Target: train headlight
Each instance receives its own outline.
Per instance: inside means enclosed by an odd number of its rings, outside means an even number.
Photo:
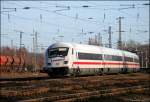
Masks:
[[[67,64],[68,62],[69,61],[64,61],[64,64]]]

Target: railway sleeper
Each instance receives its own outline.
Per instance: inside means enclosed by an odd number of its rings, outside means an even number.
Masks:
[[[148,86],[134,86],[134,87],[118,88],[114,89],[114,88],[107,90],[92,91],[91,93],[91,91],[89,92],[76,93],[63,95],[58,96],[54,96],[46,97],[38,98],[29,100],[25,100],[21,102],[33,102],[37,101],[35,102],[39,101],[43,102],[44,101],[58,101],[72,99],[79,99],[84,98],[82,99],[87,98],[93,96],[111,96],[125,93],[130,92],[139,92],[147,90],[149,90]],[[101,93],[103,91],[106,93]]]
[[[39,89],[25,90],[21,91],[23,90],[19,91],[20,90],[17,91],[13,91],[7,92],[0,94],[3,96],[8,96],[6,97],[13,96],[27,96],[36,95],[48,92],[49,90],[49,88],[39,88]]]
[[[66,89],[66,88],[61,89],[57,87],[56,89],[52,88],[51,89],[43,87],[41,88],[35,89],[31,89],[27,91],[26,90],[22,90],[20,91],[21,90],[15,91],[11,91],[6,93],[2,93],[5,97],[6,95],[9,96],[25,96],[36,95],[48,92],[49,91],[57,91],[55,92],[62,91],[66,91],[75,90],[75,89],[77,90],[73,92],[78,92],[78,90],[85,89],[85,87],[83,89],[83,87],[73,88],[75,87],[71,88],[71,87]],[[98,88],[99,87],[103,87],[101,86],[92,86],[94,85],[90,86],[92,85],[86,87],[87,88],[93,89],[97,87]],[[101,93],[105,93],[105,91],[101,91]],[[134,84],[136,84],[135,82]],[[114,89],[113,91],[115,91]],[[144,86],[144,83],[143,84]]]

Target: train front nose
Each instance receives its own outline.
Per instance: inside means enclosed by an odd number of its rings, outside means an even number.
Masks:
[[[52,59],[48,61],[47,66],[50,66],[45,68],[45,69],[49,74],[50,75],[67,75],[68,73],[68,69],[67,64],[68,66],[68,62],[69,61],[65,60],[65,58],[55,57],[57,58],[50,58]]]
[[[51,67],[56,68],[56,67],[60,67],[64,66],[64,59],[53,59],[51,62]]]
[[[67,56],[69,48],[65,47],[56,47],[56,49],[53,45],[54,48],[52,48],[48,49],[48,55],[46,60],[47,62],[46,63],[48,64],[46,64],[48,68],[49,69],[51,70],[47,72],[53,71],[51,72],[56,75],[57,74],[64,74],[62,75],[66,74],[67,71],[65,71],[69,68],[67,67],[68,65],[68,60]]]

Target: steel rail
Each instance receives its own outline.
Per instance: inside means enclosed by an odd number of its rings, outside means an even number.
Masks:
[[[17,102],[37,102],[52,101],[62,101],[67,102],[64,100],[69,100],[67,99],[71,100],[82,99],[88,98],[92,96],[111,96],[115,95],[122,94],[129,92],[139,92],[147,90],[149,90],[149,86],[145,85],[140,85],[136,86],[122,88],[108,89],[95,91],[87,92],[83,92],[70,94],[57,96],[53,96],[38,98],[35,99],[23,100]]]

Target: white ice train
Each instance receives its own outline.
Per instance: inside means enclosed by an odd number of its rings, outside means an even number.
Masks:
[[[91,45],[78,44],[72,43],[67,43],[59,42],[61,43],[56,43],[49,46],[45,53],[45,65],[43,69],[44,71],[50,75],[83,75],[94,74],[113,73],[133,72],[135,72],[139,71],[140,66],[139,63],[139,58],[136,54],[129,52],[121,50],[103,47]]]

